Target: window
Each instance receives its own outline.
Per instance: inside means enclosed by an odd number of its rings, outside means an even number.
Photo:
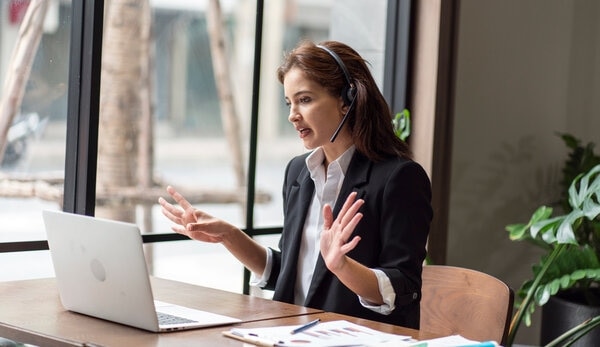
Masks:
[[[64,198],[65,210],[137,223],[143,231],[151,274],[233,291],[242,291],[243,268],[221,245],[192,242],[170,231],[171,223],[163,217],[155,203],[158,196],[166,196],[164,188],[168,183],[181,190],[198,208],[248,230],[263,244],[276,247],[282,222],[281,189],[284,168],[290,158],[305,151],[288,121],[282,88],[274,75],[283,53],[304,38],[319,41],[331,38],[349,43],[368,59],[379,82],[383,87],[388,7],[394,5],[384,0],[365,2],[299,0],[270,2],[235,0],[221,1],[222,57],[214,53],[208,28],[211,22],[209,2],[151,0],[149,8],[124,8],[102,9],[92,0],[75,2],[52,1],[47,17],[55,15],[54,31],[44,30],[25,96],[37,95],[28,89],[39,83],[46,83],[44,98],[53,97],[39,131],[27,138],[27,149],[15,164],[1,168],[2,188],[7,176],[56,175],[57,182],[68,182]],[[60,201],[41,198],[12,198],[5,193],[0,198],[0,222],[10,227],[0,231],[0,257],[14,258],[13,263],[32,263],[31,267],[10,273],[0,273],[0,280],[53,275],[48,252],[43,250],[45,235],[41,218],[41,209],[61,209]],[[23,1],[1,0],[0,71],[5,79],[8,63],[7,42],[17,40],[18,22],[11,23],[12,13],[24,8]],[[229,89],[233,101],[228,109],[219,99],[219,88]],[[99,49],[99,32],[103,33],[102,66],[94,54],[82,54]],[[80,70],[72,76],[83,75],[80,85],[69,85],[69,68]],[[126,51],[119,44],[127,39],[128,31],[136,30],[126,45],[141,44]],[[41,113],[41,102],[27,104],[24,97],[23,107],[35,104],[34,111]],[[223,70],[230,75],[223,82],[216,78]],[[253,203],[245,204],[248,191],[255,196]],[[99,31],[98,19],[104,16],[104,29]],[[80,118],[67,118],[69,112],[80,114]],[[13,253],[15,249],[32,251]],[[117,1],[105,5],[119,6]]]

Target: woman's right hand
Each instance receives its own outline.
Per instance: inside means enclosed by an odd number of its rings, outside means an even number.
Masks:
[[[193,239],[206,242],[217,243],[221,243],[228,234],[239,229],[232,225],[224,221],[214,217],[200,210],[196,209],[178,192],[172,187],[168,185],[167,190],[169,194],[179,206],[178,207],[170,203],[161,196],[158,201],[161,206],[162,213],[170,220],[176,224],[171,229],[177,233],[185,235]]]

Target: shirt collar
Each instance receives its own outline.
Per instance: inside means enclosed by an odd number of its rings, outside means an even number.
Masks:
[[[305,161],[308,169],[312,176],[321,166],[322,166],[325,158],[325,155],[322,147],[318,147],[307,157]],[[339,165],[342,173],[345,174],[349,166],[351,160],[355,151],[355,146],[351,145],[340,157],[330,163],[329,165],[336,163],[335,165]]]

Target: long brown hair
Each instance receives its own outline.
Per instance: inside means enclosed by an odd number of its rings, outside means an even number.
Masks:
[[[345,65],[352,82],[356,90],[356,99],[352,110],[345,125],[349,127],[356,149],[373,161],[379,161],[389,156],[412,157],[407,144],[395,135],[392,122],[392,114],[388,105],[371,74],[366,61],[352,48],[342,43],[335,41],[326,41],[319,44],[335,52]],[[293,68],[300,68],[310,79],[323,86],[333,97],[340,97],[342,91],[347,84],[344,74],[341,68],[329,53],[312,42],[304,41],[286,55],[284,61],[277,70],[278,80],[283,83],[285,75]]]

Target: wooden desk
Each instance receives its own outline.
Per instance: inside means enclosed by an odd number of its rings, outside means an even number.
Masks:
[[[6,282],[0,283],[0,336],[18,341],[41,346],[197,346],[244,346],[241,342],[222,336],[222,331],[229,329],[233,326],[217,327],[167,333],[154,333],[67,311],[61,305],[56,286],[55,279],[46,279]],[[418,339],[430,338],[435,336],[410,329],[321,311],[260,298],[162,279],[153,278],[152,283],[156,299],[175,303],[240,318],[243,322],[234,326],[243,327],[257,327],[302,324],[318,317],[325,321],[344,319],[382,331],[405,335],[410,335]]]

